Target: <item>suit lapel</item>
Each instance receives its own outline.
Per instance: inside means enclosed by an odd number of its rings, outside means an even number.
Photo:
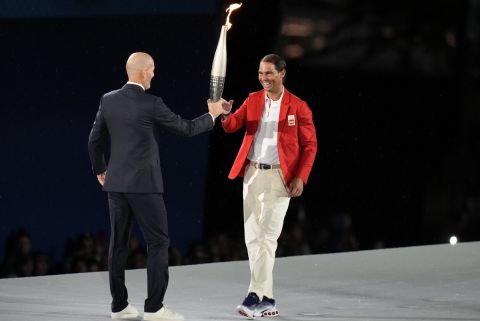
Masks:
[[[278,128],[279,136],[283,131],[284,127],[287,122],[286,119],[290,104],[290,93],[286,90],[288,89],[284,88],[284,92],[280,108],[280,110]]]
[[[262,114],[265,106],[265,91],[264,89],[260,95],[258,95],[256,105],[257,107],[255,111],[256,119],[260,122],[262,118]]]

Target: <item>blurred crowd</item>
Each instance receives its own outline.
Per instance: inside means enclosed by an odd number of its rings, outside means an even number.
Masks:
[[[38,276],[57,274],[90,272],[103,271],[107,270],[108,250],[109,237],[107,232],[92,233],[87,232],[65,241],[63,257],[55,263],[50,254],[45,251],[36,248],[34,241],[25,229],[19,229],[10,233],[5,245],[5,256],[0,267],[0,277],[4,278]],[[351,251],[359,249],[358,241],[353,229],[352,220],[346,212],[333,216],[330,224],[323,229],[311,230],[305,222],[297,220],[292,222],[287,222],[279,239],[277,253],[277,257],[323,253]],[[242,260],[248,259],[242,234],[232,235],[225,233],[220,233],[190,244],[188,252],[183,254],[173,246],[169,249],[169,262],[171,266]],[[146,268],[147,252],[142,238],[134,233],[129,244],[128,269]]]

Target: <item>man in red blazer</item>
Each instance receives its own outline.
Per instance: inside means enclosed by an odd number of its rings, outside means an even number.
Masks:
[[[279,55],[269,54],[260,61],[258,74],[263,90],[251,93],[235,113],[230,113],[233,102],[230,102],[222,118],[222,124],[225,132],[234,132],[246,126],[244,139],[228,177],[232,179],[243,175],[243,194],[245,238],[249,259],[251,278],[247,296],[237,308],[239,313],[250,318],[257,316],[277,316],[278,312],[273,295],[273,268],[277,244],[291,197],[297,197],[301,195],[313,165],[317,150],[316,134],[311,111],[306,102],[289,92],[283,85],[286,73],[286,62]]]

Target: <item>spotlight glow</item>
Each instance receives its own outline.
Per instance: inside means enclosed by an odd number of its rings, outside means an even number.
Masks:
[[[458,240],[456,236],[451,236],[449,240],[450,244],[453,246],[457,244]]]

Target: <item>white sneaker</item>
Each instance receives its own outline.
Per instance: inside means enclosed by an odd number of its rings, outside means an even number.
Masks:
[[[270,299],[264,296],[262,301],[255,307],[255,311],[254,316],[257,317],[275,317],[279,315],[279,313],[276,307],[276,303],[274,299]]]
[[[127,307],[122,310],[118,312],[112,312],[111,314],[111,318],[114,319],[119,319],[123,320],[130,319],[135,319],[139,317],[139,313],[137,309],[135,307],[130,304],[128,304]]]
[[[174,311],[170,310],[165,307],[162,307],[161,309],[154,313],[150,313],[146,312],[144,314],[143,320],[150,321],[180,321],[184,320],[184,316]]]
[[[256,310],[254,309],[250,309],[249,307],[242,305],[240,305],[236,307],[239,314],[251,320],[254,320],[255,318],[255,314]]]

